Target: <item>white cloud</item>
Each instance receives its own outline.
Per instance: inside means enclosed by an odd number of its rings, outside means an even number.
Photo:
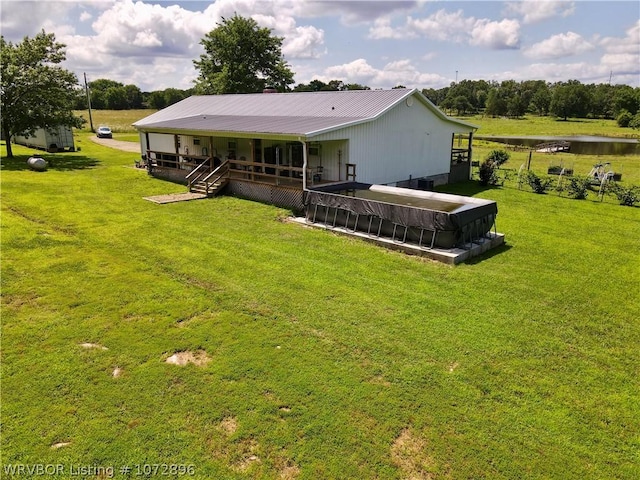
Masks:
[[[420,6],[425,1],[381,0],[366,1],[354,0],[293,0],[296,5],[295,12],[295,16],[306,17],[313,17],[336,16],[340,18],[343,25],[348,26],[352,26],[358,24],[366,23],[391,16],[401,12],[408,12]]]
[[[324,31],[311,26],[296,27],[294,31],[286,35],[282,48],[282,52],[286,59],[305,58],[318,58],[322,55],[327,53],[323,46],[324,42]]]
[[[520,26],[518,21],[509,19],[494,21],[465,16],[463,11],[447,12],[444,8],[427,17],[419,18],[407,17],[405,24],[398,27],[392,27],[390,18],[379,18],[369,30],[369,39],[405,39],[421,37],[442,42],[467,43],[471,45],[493,49],[510,49],[519,48],[520,42]]]
[[[391,17],[382,17],[375,20],[373,25],[369,30],[369,38],[377,40],[380,39],[398,39],[413,38],[417,35],[405,29],[396,29],[391,26]]]
[[[616,37],[611,37],[603,38],[600,43],[609,53],[625,53],[636,54],[640,53],[640,19],[633,26],[626,30],[626,36],[622,38]]]
[[[401,39],[423,37],[439,41],[447,41],[459,43],[465,40],[468,36],[467,32],[473,25],[476,19],[470,18],[465,18],[462,10],[450,13],[442,9],[429,16],[424,18],[414,18],[411,16],[407,17],[404,25],[396,27],[391,27],[391,17],[382,17],[375,21],[373,26],[369,30],[369,38],[374,39]]]
[[[86,11],[83,11],[78,19],[82,22],[86,22],[92,19],[93,17],[94,16],[90,13]]]
[[[499,22],[484,19],[476,21],[471,32],[471,39],[469,43],[475,46],[479,46],[494,49],[517,49],[520,45],[519,32],[520,24],[515,20],[505,19]]]
[[[559,58],[581,54],[592,50],[596,47],[585,39],[580,35],[573,32],[568,32],[565,34],[554,35],[547,39],[535,44],[528,48],[523,52],[525,56],[537,59],[548,59]]]
[[[514,15],[522,17],[523,23],[527,24],[536,23],[551,18],[560,16],[565,17],[572,15],[575,11],[575,1],[557,0],[523,0],[525,1],[507,2],[505,12],[507,16]]]
[[[423,88],[429,86],[443,86],[447,84],[448,80],[437,74],[422,73],[407,59],[400,60],[388,63],[381,69],[373,67],[365,59],[361,58],[345,64],[332,66],[326,69],[323,75],[315,75],[314,78],[327,82],[334,79],[339,79],[347,83],[359,83],[374,88],[391,88],[400,84],[410,88]]]
[[[274,34],[284,38],[282,48],[282,52],[286,59],[307,58],[317,58],[325,53],[324,44],[324,31],[313,26],[298,26],[295,18],[287,15],[281,15],[253,14],[252,17],[261,27],[272,29]]]
[[[476,20],[472,17],[465,17],[462,9],[452,13],[451,14],[442,9],[428,17],[421,19],[408,18],[406,27],[409,32],[423,36],[430,39],[441,41],[450,41],[458,43],[465,41],[468,37],[468,32],[473,26]]]

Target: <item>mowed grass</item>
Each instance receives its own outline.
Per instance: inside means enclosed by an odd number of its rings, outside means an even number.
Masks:
[[[454,268],[286,222],[289,211],[231,197],[156,206],[143,196],[184,191],[184,187],[152,178],[132,166],[136,156],[97,145],[80,133],[81,152],[57,155],[50,170],[39,174],[25,168],[31,150],[14,146],[15,159],[2,158],[2,447],[3,479],[8,465],[63,464],[68,479],[70,468],[81,466],[114,467],[114,478],[155,477],[145,465],[192,465],[194,475],[170,474],[168,478],[443,479],[634,479],[639,477],[640,393],[638,386],[640,335],[640,209],[589,199],[581,201],[507,188],[479,189],[475,182],[451,187],[452,191],[498,200],[498,230],[506,234],[507,246],[475,261]],[[179,351],[207,352],[210,363],[181,367],[164,363],[167,357]],[[84,349],[85,341],[107,348]]]
[[[459,117],[468,122],[480,126],[477,135],[504,135],[527,136],[576,136],[583,135],[606,136],[624,138],[638,138],[639,132],[631,128],[622,128],[618,126],[616,120],[608,119],[598,119],[570,118],[566,120],[551,116],[527,115],[521,118],[494,117],[483,115]]]

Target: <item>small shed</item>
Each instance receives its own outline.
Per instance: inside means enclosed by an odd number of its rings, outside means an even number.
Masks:
[[[472,139],[477,126],[448,117],[416,89],[343,91],[193,96],[133,123],[140,135],[141,154],[152,175],[195,185],[194,178],[207,177],[223,165],[225,181],[233,194],[286,207],[301,208],[303,201],[303,193],[311,186],[348,180],[367,183],[422,189],[468,179],[471,171]]]

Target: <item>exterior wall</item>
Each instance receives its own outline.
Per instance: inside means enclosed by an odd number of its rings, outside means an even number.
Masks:
[[[171,153],[176,153],[175,144],[175,135],[170,134],[148,133],[149,142],[148,149],[155,151]]]
[[[319,155],[310,155],[308,159],[308,167],[315,171],[318,167],[322,167],[321,181],[342,181],[346,179],[346,169],[345,165],[349,159],[349,143],[346,139],[321,142],[319,145],[314,142],[313,147],[319,146]]]
[[[414,100],[410,106],[404,101],[376,120],[314,137],[318,141],[348,139],[348,148],[343,153],[341,177],[345,178],[345,163],[356,164],[357,180],[365,183],[392,184],[412,178],[439,177],[450,172],[451,138],[453,132],[468,132],[463,126],[440,119],[420,101]]]

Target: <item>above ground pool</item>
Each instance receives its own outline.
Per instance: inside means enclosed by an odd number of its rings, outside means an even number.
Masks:
[[[490,232],[495,223],[497,212],[497,204],[493,201],[462,196],[402,188],[351,182],[333,184],[315,187],[307,192],[305,202],[305,215],[307,222],[324,224],[333,227],[340,227],[374,236],[391,238],[395,241],[413,243],[423,247],[448,249],[465,246],[481,239]]]

